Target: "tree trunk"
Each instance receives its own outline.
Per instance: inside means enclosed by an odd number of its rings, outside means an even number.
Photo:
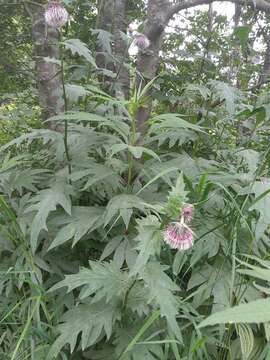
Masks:
[[[98,16],[96,26],[96,28],[112,33],[113,31],[113,26],[114,4],[114,0],[99,0],[98,11]],[[113,71],[113,63],[112,54],[106,53],[103,47],[98,43],[96,53],[96,63],[99,68],[104,68]],[[111,83],[111,78],[107,77],[104,77],[104,82]],[[106,84],[103,85],[106,87]]]
[[[114,36],[114,53],[116,61],[115,68],[117,76],[116,83],[116,93],[119,97],[123,97],[127,100],[129,95],[130,81],[130,75],[128,67],[125,61],[128,60],[128,45],[122,36],[122,33],[126,33],[127,25],[128,27],[126,14],[127,8],[127,0],[115,0],[115,8]]]
[[[114,72],[118,77],[114,80],[108,77],[104,77],[104,88],[111,93],[120,97],[128,98],[129,92],[130,79],[128,67],[125,65],[125,61],[128,57],[127,45],[122,36],[122,33],[126,33],[127,26],[128,26],[126,18],[127,4],[127,0],[100,0],[99,11],[97,24],[97,28],[107,31],[113,35],[113,54],[106,54],[102,48],[98,45],[96,60],[97,65],[101,68],[105,68]]]
[[[144,85],[156,76],[159,64],[159,54],[163,41],[163,37],[164,31],[169,21],[168,12],[170,4],[167,0],[148,0],[147,17],[144,28],[144,33],[150,41],[150,45],[145,51],[140,51],[138,55],[137,68],[139,80],[137,81],[138,85],[141,81]],[[139,108],[136,116],[137,126],[137,130],[142,134],[146,131],[146,123],[151,113],[151,99],[148,99],[147,103]]]
[[[32,23],[32,33],[34,41],[34,58],[36,66],[37,78],[37,84],[40,106],[42,110],[42,119],[44,121],[50,117],[58,114],[64,111],[63,89],[61,83],[61,69],[59,65],[59,34],[58,30],[46,25],[44,18],[44,7],[36,5],[33,10]],[[45,1],[40,1],[41,5],[43,5]],[[55,128],[54,126],[48,124],[48,126]]]
[[[240,43],[236,44],[232,52],[231,62],[232,60],[231,70],[229,78],[233,81],[234,80],[236,80],[236,85],[239,89],[241,85],[240,80],[237,75],[238,75],[238,69],[239,71],[240,62],[237,66],[236,62],[241,58]],[[233,18],[234,22],[234,30],[236,30],[239,25],[242,14],[242,9],[240,4],[235,4],[235,13]]]
[[[267,44],[265,53],[264,58],[263,71],[259,79],[259,82],[258,87],[259,87],[264,84],[269,82],[270,78],[270,36],[265,36],[265,40]]]
[[[201,65],[199,69],[197,79],[198,77],[198,79],[202,77],[203,73],[206,63],[206,59],[209,61],[211,61],[211,55],[210,48],[212,40],[213,32],[214,13],[213,10],[213,4],[211,3],[208,8],[208,22],[207,26],[208,36],[206,43],[205,41],[204,50],[204,55],[202,60]]]
[[[148,5],[147,18],[145,24],[144,33],[151,41],[151,45],[147,50],[140,53],[138,57],[137,70],[143,77],[145,83],[155,77],[157,73],[159,62],[159,52],[161,48],[163,40],[163,32],[169,21],[175,14],[182,10],[188,9],[200,5],[213,3],[215,0],[189,0],[185,1],[179,0],[175,0],[173,4],[168,0],[148,0]],[[151,113],[151,99],[149,99],[146,105],[139,108],[136,118],[138,131],[142,134],[145,132],[146,127],[146,123]],[[263,11],[270,14],[270,2],[263,0],[256,0],[256,10]],[[254,8],[254,0],[227,0],[240,6],[237,8],[240,9],[241,5],[248,5]]]
[[[211,44],[213,28],[214,16],[213,7],[213,3],[209,4],[208,13],[208,23],[207,28],[209,36],[206,45],[206,57],[210,62],[211,60],[211,54],[209,50]]]

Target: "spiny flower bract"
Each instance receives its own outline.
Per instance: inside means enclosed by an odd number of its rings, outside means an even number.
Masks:
[[[184,204],[183,208],[182,206],[182,210],[181,212],[184,222],[188,224],[192,221],[194,214],[194,206],[191,204]]]
[[[51,1],[48,5],[46,10],[45,13],[45,20],[47,24],[55,28],[60,28],[66,24],[68,20],[69,15],[67,11],[59,2],[60,1]]]

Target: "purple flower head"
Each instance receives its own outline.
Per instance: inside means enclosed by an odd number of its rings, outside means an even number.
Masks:
[[[182,208],[182,215],[184,222],[188,224],[192,221],[194,214],[194,206],[191,204],[185,204]]]
[[[45,12],[45,20],[47,24],[55,28],[60,28],[66,24],[68,20],[69,15],[66,9],[60,4],[59,0],[50,1]]]
[[[186,225],[182,222],[171,222],[166,228],[164,234],[164,240],[171,248],[181,250],[186,250],[192,247],[193,246],[194,234],[192,230]]]
[[[139,33],[138,33],[134,35],[134,39],[133,44],[139,48],[139,49],[143,50],[149,47],[150,46],[150,42],[148,38],[143,34]]]

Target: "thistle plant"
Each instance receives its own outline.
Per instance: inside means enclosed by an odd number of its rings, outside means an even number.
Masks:
[[[136,33],[134,36],[133,45],[137,46],[140,50],[144,50],[148,48],[150,45],[150,41],[144,34],[140,33]]]
[[[59,0],[56,0],[49,2],[45,12],[45,20],[47,24],[47,25],[51,26],[55,28],[60,28],[64,26],[67,23],[69,15],[67,11],[63,5],[61,4]]]
[[[138,49],[143,50],[144,50],[150,46],[150,41],[147,36],[134,30],[131,26],[128,27],[128,31],[129,35],[133,38],[132,46],[136,46]]]
[[[182,208],[180,220],[176,222],[172,222],[168,224],[164,232],[164,240],[171,248],[181,250],[186,250],[192,247],[194,239],[194,234],[188,225],[192,221],[194,214],[194,208],[192,204],[185,204]]]

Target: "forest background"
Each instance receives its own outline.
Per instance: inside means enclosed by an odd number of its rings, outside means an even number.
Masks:
[[[261,360],[270,358],[270,262],[269,258],[270,192],[270,85],[270,2],[266,0],[241,0],[214,2],[207,0],[69,0],[61,1],[0,0],[0,345],[0,359],[7,360],[137,360],[248,359]]]

